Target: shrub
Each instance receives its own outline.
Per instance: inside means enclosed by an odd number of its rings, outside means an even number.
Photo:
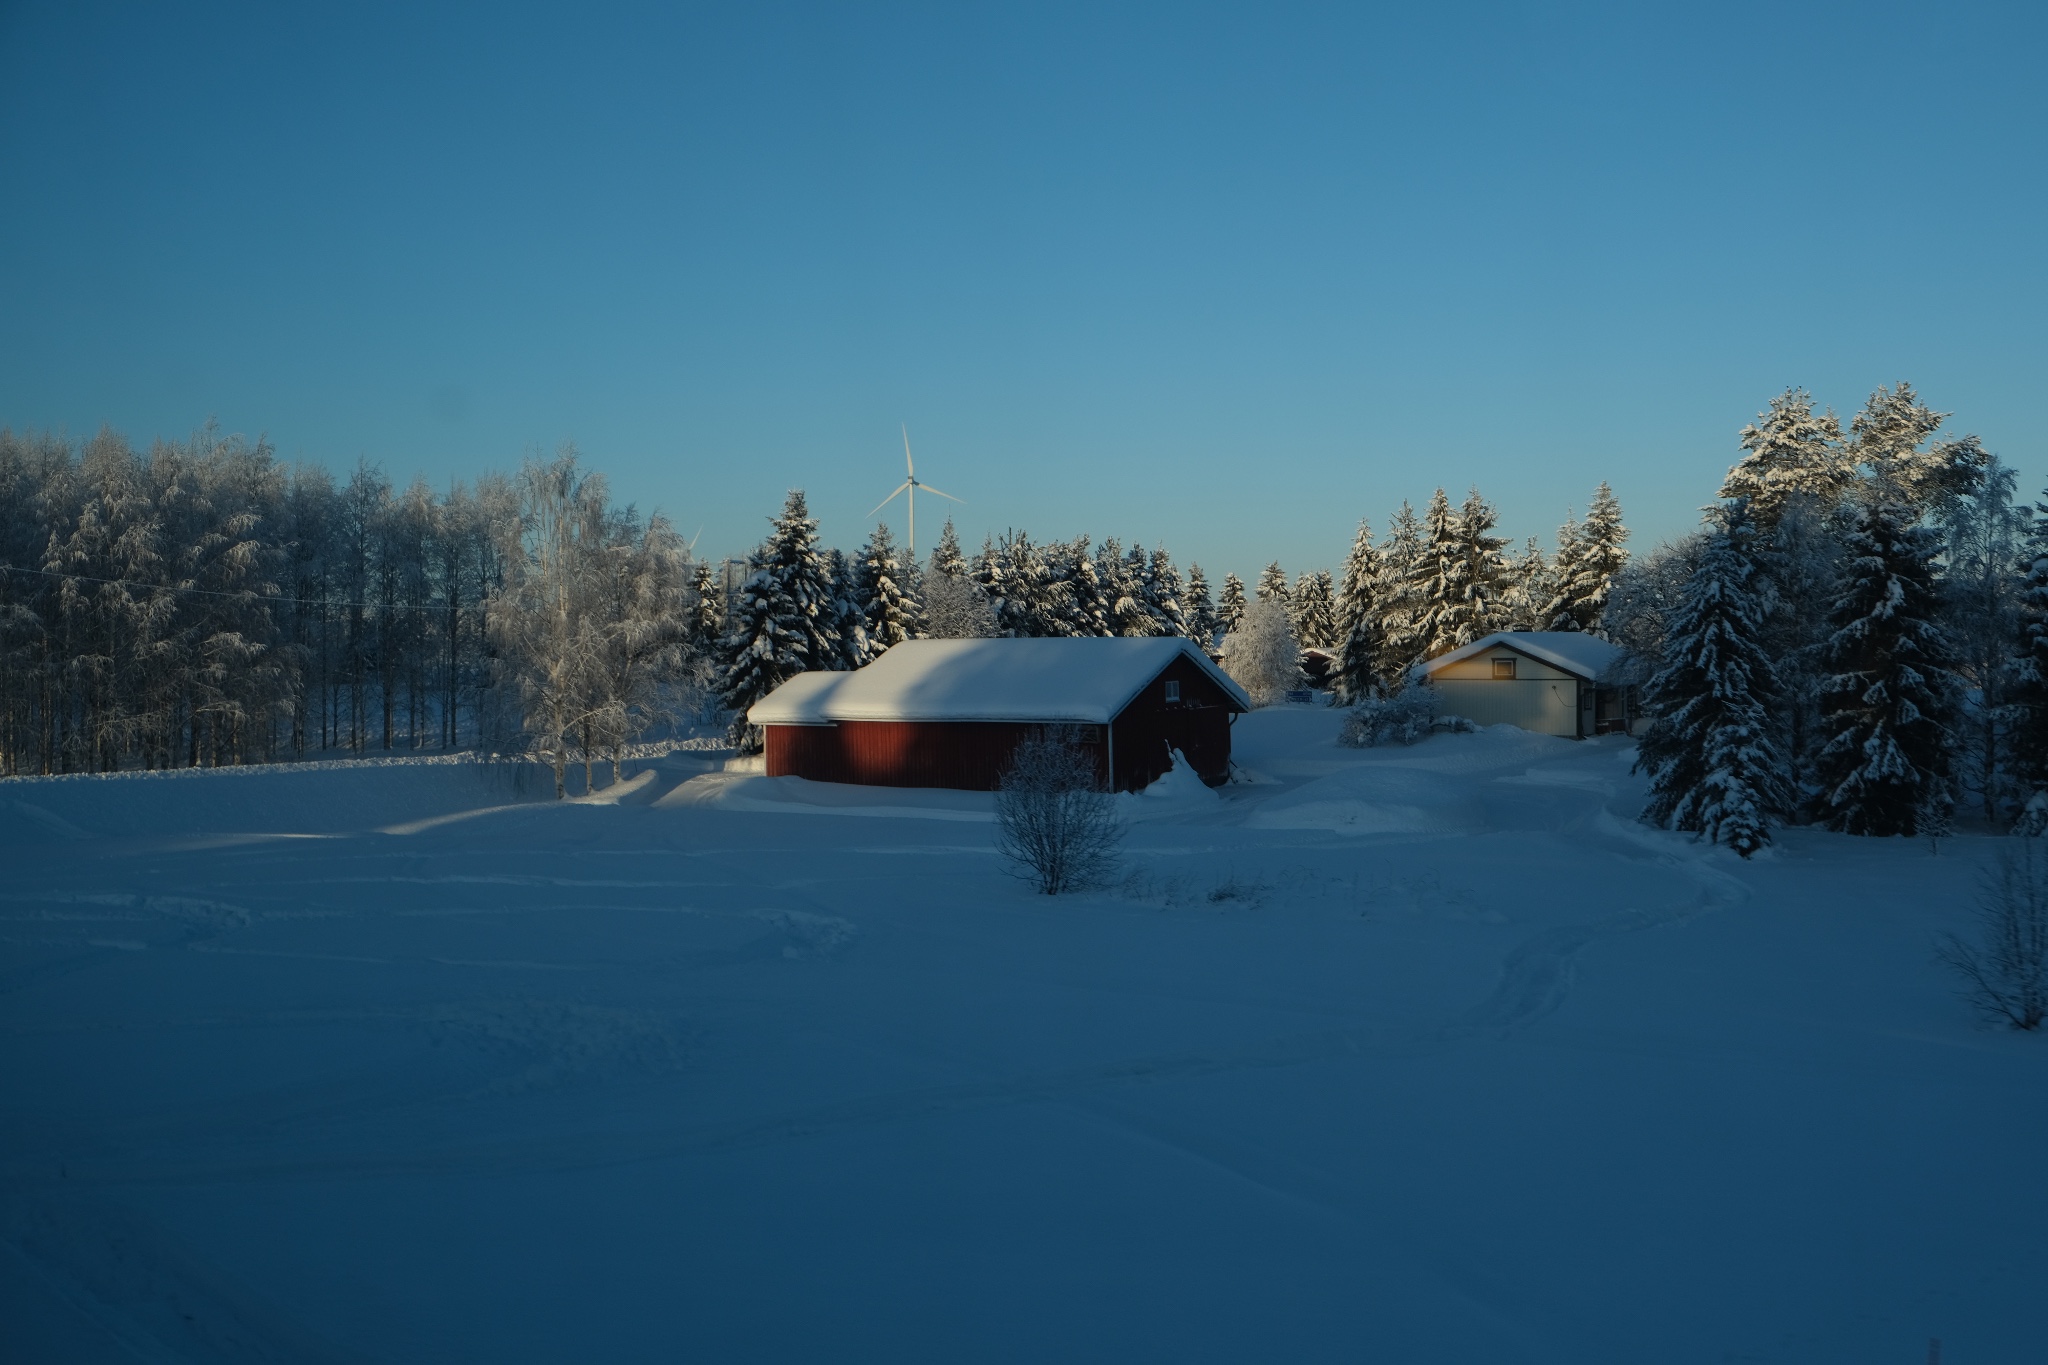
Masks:
[[[996,794],[997,849],[1017,876],[1033,883],[1042,894],[1056,895],[1097,885],[1111,876],[1123,831],[1113,796],[1101,787],[1093,755],[1080,747],[1071,734],[1053,726],[1034,735],[1018,746]]]
[[[1390,698],[1363,700],[1353,707],[1340,733],[1339,742],[1349,747],[1375,747],[1388,744],[1411,745],[1435,732],[1473,732],[1479,727],[1466,718],[1439,714],[1437,693],[1426,684],[1415,684]]]

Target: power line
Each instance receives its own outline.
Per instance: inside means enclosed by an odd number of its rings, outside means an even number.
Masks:
[[[22,568],[0,564],[0,571],[62,580],[87,582],[133,588],[153,592],[175,592],[213,597],[340,609],[356,608],[368,611],[415,611],[441,613],[447,610],[446,606],[399,603],[340,602],[318,599],[303,599],[283,596],[213,590],[178,585],[150,583],[80,574]]]

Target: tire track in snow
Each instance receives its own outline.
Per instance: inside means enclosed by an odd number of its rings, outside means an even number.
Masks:
[[[1624,823],[1603,807],[1592,817],[1592,831],[1612,846],[1617,857],[1636,859],[1647,849],[1656,861],[1699,883],[1696,897],[1660,908],[1628,910],[1596,921],[1547,929],[1513,948],[1503,961],[1502,979],[1488,999],[1466,1012],[1449,1031],[1450,1035],[1481,1029],[1508,1033],[1555,1013],[1569,996],[1575,973],[1577,955],[1590,944],[1653,928],[1676,925],[1704,913],[1740,904],[1751,895],[1748,884],[1710,864],[1707,853],[1684,848],[1675,836]]]

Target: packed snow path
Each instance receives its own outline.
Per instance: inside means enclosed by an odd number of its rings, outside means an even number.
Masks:
[[[1950,1363],[2028,1358],[2045,1338],[2044,1040],[1977,1031],[1929,956],[1931,934],[1966,922],[1970,876],[1997,841],[1870,842],[1801,831],[1753,866],[1640,828],[1624,742],[1571,743],[1498,730],[1365,754],[1335,748],[1333,713],[1282,707],[1240,722],[1241,786],[1130,797],[1129,882],[1109,893],[1048,901],[1002,875],[982,795],[848,790],[721,772],[697,755],[646,765],[618,790],[558,806],[462,765],[0,782],[0,1080],[0,1313],[10,1361],[1050,1360],[1519,1362],[1917,1361],[1937,1335]]]

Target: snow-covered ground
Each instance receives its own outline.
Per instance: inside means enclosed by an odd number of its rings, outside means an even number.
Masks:
[[[658,1361],[1919,1362],[1936,1336],[1950,1365],[2037,1359],[2048,1343],[2048,1039],[1979,1031],[1929,954],[1932,934],[1967,923],[1972,875],[1996,841],[1869,842],[1797,830],[1754,865],[1641,829],[1625,741],[1570,743],[1500,729],[1363,754],[1335,748],[1336,713],[1281,707],[1239,723],[1244,785],[1131,798],[1124,887],[1049,901],[1003,875],[984,795],[851,791],[722,770],[714,754],[645,763],[617,798],[557,804],[475,765],[0,782],[0,1356],[21,1361]]]

